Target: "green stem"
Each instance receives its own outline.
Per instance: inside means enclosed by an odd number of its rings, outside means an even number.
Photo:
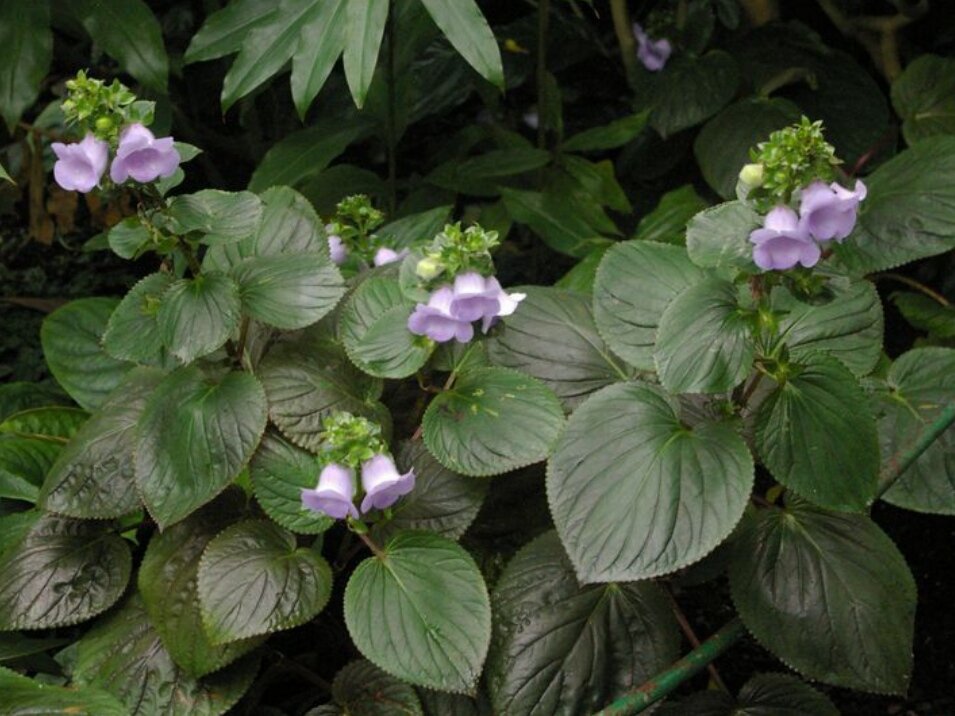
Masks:
[[[632,88],[636,86],[636,80],[638,71],[635,39],[633,35],[627,0],[610,0],[611,14],[618,45],[621,53],[621,58],[628,82]]]
[[[906,451],[889,459],[880,477],[879,489],[876,498],[880,497],[891,488],[900,477],[937,438],[955,423],[955,401],[947,405],[930,425],[925,428],[914,445]]]
[[[694,650],[635,690],[619,698],[592,716],[628,716],[642,712],[651,705],[667,696],[687,680],[701,671],[745,635],[745,629],[739,618],[734,618]]]
[[[355,532],[358,536],[378,559],[384,559],[385,557],[384,553],[380,547],[366,534],[359,532]]]
[[[676,619],[685,637],[694,649],[699,648],[701,643],[690,623],[676,599],[672,586],[668,582],[665,586],[665,591],[668,597]],[[713,682],[725,693],[730,695],[730,692],[718,671],[713,663],[708,663],[706,667]]]
[[[194,278],[199,276],[201,273],[201,266],[193,249],[185,240],[179,240],[178,245],[179,249],[183,252],[190,270]]]
[[[388,93],[387,101],[386,134],[388,170],[388,197],[389,215],[393,217],[396,212],[397,204],[397,162],[396,153],[397,141],[396,118],[395,75],[396,53],[396,38],[394,17],[395,11],[394,2],[391,2],[386,27],[388,38],[388,52],[386,60],[386,66]]]
[[[547,61],[547,41],[550,11],[550,0],[539,0],[538,12],[537,56],[536,79],[538,116],[537,141],[537,147],[543,150],[546,146],[546,135],[548,129],[544,109],[545,103]]]

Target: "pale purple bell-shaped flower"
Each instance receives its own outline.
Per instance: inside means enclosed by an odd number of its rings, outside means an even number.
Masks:
[[[354,471],[337,463],[332,463],[322,468],[316,489],[301,489],[301,498],[304,506],[311,510],[321,512],[335,519],[340,519],[350,516],[357,519],[359,515],[353,501],[356,490]]]
[[[517,308],[520,302],[526,298],[526,294],[522,293],[506,293],[503,289],[498,281],[494,276],[487,279],[487,285],[489,290],[494,292],[499,306],[495,315],[484,315],[482,322],[482,330],[485,334],[499,317],[507,316],[513,314]]]
[[[399,473],[392,458],[385,454],[378,454],[362,464],[361,469],[361,477],[362,485],[365,495],[361,504],[361,513],[367,513],[373,509],[384,509],[394,504],[400,497],[409,493],[415,487],[415,476],[413,468],[403,475]]]
[[[812,238],[818,241],[828,241],[834,239],[840,242],[852,232],[856,221],[858,206],[866,196],[867,190],[862,180],[856,180],[854,190],[849,190],[834,182],[828,185],[820,181],[813,182],[801,191],[800,212],[800,220]]]
[[[87,193],[97,186],[107,166],[109,146],[107,142],[96,138],[92,133],[88,133],[81,142],[70,144],[55,142],[50,146],[58,159],[54,166],[54,177],[58,185],[63,189]]]
[[[785,270],[794,267],[797,263],[807,267],[812,267],[817,263],[821,255],[821,249],[812,239],[804,226],[802,226],[796,212],[786,206],[777,206],[766,215],[763,228],[755,230],[750,234],[750,242],[754,244],[753,258],[758,267],[765,270]]]
[[[418,304],[408,320],[407,325],[410,332],[416,335],[426,336],[432,340],[441,343],[454,339],[461,343],[466,343],[473,338],[474,330],[470,321],[464,320],[452,314],[451,309],[454,293],[450,285],[446,285],[432,292],[427,304]]]
[[[130,177],[139,182],[144,183],[171,176],[179,166],[181,158],[174,145],[172,137],[155,138],[152,132],[141,124],[135,123],[126,127],[120,135],[118,148],[110,170],[110,176],[114,182],[121,183]]]
[[[499,283],[495,289],[496,280],[492,278],[488,279],[476,272],[466,272],[455,277],[453,287],[453,296],[450,309],[451,314],[460,320],[471,322],[491,316],[497,316],[500,310],[499,295]]]
[[[672,53],[672,44],[666,39],[652,40],[639,23],[633,23],[633,32],[638,44],[637,53],[638,58],[647,70],[655,72],[663,69]]]
[[[340,265],[346,261],[348,252],[341,237],[335,234],[332,234],[327,237],[328,246],[331,259],[336,265]]]
[[[403,249],[397,252],[390,248],[386,247],[382,247],[377,250],[373,258],[373,262],[375,267],[386,265],[404,259],[409,253],[409,249]]]

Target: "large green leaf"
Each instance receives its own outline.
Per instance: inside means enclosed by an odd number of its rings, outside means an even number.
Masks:
[[[794,676],[788,674],[768,673],[755,675],[742,687],[736,700],[721,691],[710,691],[700,692],[677,702],[667,702],[657,713],[661,716],[839,716],[839,711],[826,696]]]
[[[52,516],[40,516],[23,536],[0,554],[0,626],[0,631],[19,629],[43,629],[74,624],[90,618],[106,610],[118,600],[125,590],[131,572],[131,557],[129,548],[122,538],[112,533],[105,524],[69,520]]]
[[[102,344],[107,353],[116,359],[144,363],[152,362],[162,358],[164,348],[157,320],[157,316],[161,299],[174,280],[171,274],[163,272],[157,272],[143,278],[131,289],[111,314],[102,338]]]
[[[386,378],[402,378],[413,374],[427,362],[434,345],[428,340],[416,336],[407,329],[408,319],[416,305],[405,297],[397,279],[380,276],[374,276],[363,281],[345,302],[339,319],[339,333],[349,357],[360,369],[374,376]]]
[[[124,218],[108,230],[107,239],[110,249],[119,256],[126,259],[134,259],[140,256],[154,239],[154,235],[138,216]]]
[[[585,583],[645,579],[675,571],[704,557],[726,538],[737,524],[749,499],[754,474],[752,459],[745,443],[730,424],[704,421],[690,429],[682,422],[673,399],[656,386],[639,383],[612,385],[591,397],[573,413],[547,468],[547,494],[555,525],[579,578]]]
[[[53,386],[43,383],[31,383],[23,381],[12,381],[0,385],[0,420],[4,420],[27,409],[68,404],[69,400],[63,393]]]
[[[503,326],[497,329],[487,344],[489,357],[494,364],[523,371],[547,384],[568,407],[573,407],[589,394],[610,383],[627,379],[628,375],[621,361],[612,354],[597,331],[587,297],[570,291],[548,287],[528,287],[520,289],[528,295],[520,304],[517,311],[503,320]]]
[[[268,520],[249,520],[229,527],[213,539],[203,552],[198,571],[198,594],[204,628],[213,643],[220,644],[292,628],[310,620],[323,609],[331,594],[332,582],[331,569],[319,553],[308,547],[297,548],[294,535]]]
[[[948,251],[955,247],[955,171],[955,136],[938,136],[924,139],[881,166],[866,179],[868,194],[866,200],[861,204],[855,229],[845,242],[834,247],[836,257],[851,271],[861,274],[890,268],[907,262]]]
[[[912,636],[916,599],[915,583],[903,557],[892,542],[868,516],[828,512],[795,499],[784,509],[772,508],[761,510],[746,520],[735,541],[729,569],[730,584],[734,602],[746,626],[765,647],[789,665],[810,678],[831,684],[881,693],[905,694],[912,670]]]
[[[243,308],[252,317],[272,326],[287,330],[299,329],[316,322],[333,309],[345,292],[344,282],[338,270],[328,257],[320,253],[261,256],[247,259],[233,269],[232,275],[238,285]]]
[[[162,36],[162,29],[158,18],[143,0],[73,0],[69,8],[80,21],[98,46],[117,60],[126,71],[144,85],[155,91],[165,93],[167,86],[169,63]]]
[[[601,227],[595,227],[566,194],[558,191],[536,192],[501,187],[500,191],[507,211],[514,220],[528,225],[548,246],[561,253],[580,258],[597,248],[608,243],[608,239],[601,236]]]
[[[287,443],[275,435],[266,434],[253,458],[250,469],[253,489],[256,499],[266,514],[278,524],[294,532],[308,534],[319,534],[330,528],[336,522],[332,518],[304,507],[301,496],[302,489],[314,489],[317,484],[320,470],[319,462],[314,455]]]
[[[17,632],[5,632],[0,635],[0,663],[5,662],[16,661],[25,657],[29,657],[57,649],[70,643],[71,639],[67,638],[27,637]]]
[[[435,460],[420,441],[404,443],[396,458],[401,473],[413,468],[415,472],[415,489],[392,507],[390,520],[375,524],[372,533],[376,540],[384,540],[401,530],[425,530],[450,539],[458,539],[476,518],[489,488],[489,482],[475,479],[450,471]]]
[[[397,249],[402,248],[408,248],[428,242],[447,224],[451,214],[452,206],[444,205],[397,219],[384,225],[375,232],[378,238],[383,244]]]
[[[346,11],[346,31],[343,58],[343,64],[347,82],[356,105],[361,108],[364,104],[376,66],[389,10],[389,0],[365,0],[361,2],[349,2]]]
[[[0,75],[0,111],[11,134],[22,114],[37,98],[42,80],[46,76],[52,59],[53,35],[50,26],[50,9],[48,0],[5,0],[0,6],[0,65],[4,70]]]
[[[707,279],[684,290],[667,307],[660,318],[654,356],[661,382],[670,391],[676,393],[711,393],[728,391],[744,380],[751,370],[756,347],[751,337],[750,323],[744,310],[738,303],[737,289],[732,283],[719,279]]]
[[[879,394],[879,434],[884,470],[896,465],[902,453],[912,448],[921,434],[955,396],[955,350],[942,348],[917,348],[902,355],[891,366],[886,381],[888,391]],[[910,466],[883,496],[886,501],[904,508],[924,512],[954,515],[955,506],[955,429],[949,428]]]
[[[346,18],[347,0],[326,0],[318,3],[316,12],[311,15],[307,21],[302,22],[297,48],[292,58],[291,89],[294,102],[300,118],[304,118],[309,107],[325,83],[346,44]]]
[[[164,647],[178,667],[191,677],[198,678],[221,668],[257,646],[260,640],[251,639],[222,646],[215,646],[206,635],[202,625],[198,599],[197,579],[199,564],[203,551],[216,534],[241,514],[242,500],[233,493],[226,494],[184,521],[152,537],[139,570],[138,585],[143,604]]]
[[[488,648],[491,633],[491,611],[486,586],[474,560],[463,548],[448,539],[424,532],[402,532],[391,539],[378,554],[362,562],[351,576],[345,592],[345,621],[354,643],[365,657],[387,672],[407,682],[444,691],[463,692],[471,690],[479,677]]]
[[[35,503],[38,498],[39,488],[62,448],[62,443],[34,437],[20,436],[2,436],[0,440],[0,497]]]
[[[229,276],[213,271],[191,279],[182,278],[174,282],[163,296],[157,317],[157,322],[163,341],[169,350],[184,363],[189,363],[222,347],[238,327],[241,314],[241,303],[238,286]]]
[[[639,240],[681,245],[685,245],[687,224],[697,213],[707,208],[710,204],[700,196],[691,184],[687,184],[662,195],[655,208],[640,219],[634,238]]]
[[[431,454],[448,469],[470,476],[487,476],[503,473],[546,459],[551,452],[564,424],[563,412],[557,398],[550,389],[535,379],[514,370],[492,367],[467,371],[459,376],[453,388],[443,392],[431,402],[422,421],[424,442]]]
[[[650,112],[645,111],[615,120],[606,125],[587,129],[571,137],[562,146],[562,150],[570,152],[593,151],[602,151],[616,148],[624,145],[635,139],[646,126]]]
[[[780,384],[759,404],[755,416],[755,447],[762,461],[779,482],[817,504],[836,510],[862,511],[875,494],[879,464],[878,442],[875,421],[865,395],[852,373],[835,358],[821,353],[809,353],[801,358],[800,364],[790,366],[788,378]]]
[[[955,134],[955,60],[930,54],[919,57],[908,65],[903,73],[892,83],[891,94],[892,102],[896,111],[903,120],[903,133],[907,142],[913,144],[924,138],[941,134]]]
[[[454,47],[475,70],[489,82],[504,90],[504,78],[501,57],[497,42],[486,20],[474,0],[421,0],[432,18]]]
[[[133,596],[122,607],[100,622],[78,641],[73,676],[76,685],[100,687],[124,702],[130,716],[219,716],[229,710],[250,686],[258,669],[257,659],[250,657],[200,680],[191,678],[176,666],[163,644],[138,596]]]
[[[256,378],[248,373],[231,372],[217,382],[210,381],[196,367],[179,369],[164,379],[149,400],[138,424],[135,457],[135,476],[145,505],[162,528],[181,520],[221,492],[239,473],[251,457],[264,431],[267,419],[267,407],[264,391]]]
[[[58,309],[45,318],[41,328],[40,335],[44,354],[48,367],[64,390],[86,410],[94,410],[100,406],[108,395],[119,383],[132,364],[117,360],[106,354],[100,344],[110,316],[119,302],[110,298],[84,298],[72,302]]]
[[[525,547],[512,559],[498,581],[493,595],[494,630],[486,675],[495,713],[534,716],[595,712],[622,693],[643,683],[678,657],[681,638],[670,605],[661,589],[651,582],[580,586],[555,531],[548,532]]]
[[[916,328],[941,338],[955,338],[955,307],[950,304],[944,305],[923,293],[909,292],[892,292],[890,298],[907,322]]]
[[[737,268],[753,272],[757,271],[752,259],[753,246],[749,240],[750,233],[761,225],[761,219],[754,209],[740,201],[731,201],[713,207],[701,212],[689,221],[687,229],[687,250],[690,258],[697,266],[729,271]]]
[[[126,708],[106,692],[99,689],[66,687],[39,682],[0,666],[0,693],[3,697],[4,713],[14,716],[25,716],[29,714],[42,714],[46,716],[64,715],[71,714],[75,716],[129,716]]]
[[[343,711],[339,712],[353,716],[424,716],[419,698],[413,687],[386,673],[367,660],[358,660],[348,664],[336,674],[332,687],[332,695]]]
[[[80,429],[63,451],[49,472],[40,492],[39,503],[44,509],[72,517],[100,519],[118,517],[135,511],[141,504],[134,476],[134,450],[136,442],[136,425],[149,399],[162,377],[157,370],[141,368],[130,373],[102,407]]]
[[[14,414],[0,422],[0,434],[13,435],[21,437],[36,438],[65,443],[76,434],[79,429],[88,418],[89,414],[78,408],[55,406],[48,406],[28,409]]]
[[[698,124],[719,111],[732,99],[739,83],[739,73],[736,63],[730,55],[720,50],[714,50],[698,57],[679,55],[673,58],[659,75],[653,96],[649,124],[664,137]]]
[[[252,29],[267,22],[278,9],[278,5],[273,3],[264,3],[259,0],[231,0],[225,7],[209,15],[200,29],[193,36],[183,58],[188,63],[210,60],[237,52],[242,49]]]
[[[168,211],[180,233],[200,232],[204,235],[201,240],[204,244],[212,246],[219,244],[235,243],[251,236],[257,231],[262,218],[263,206],[259,197],[249,191],[229,192],[213,189],[207,189],[188,195],[175,196],[170,203]]]
[[[594,316],[597,328],[611,349],[634,366],[642,370],[654,370],[653,351],[660,317],[671,301],[686,288],[702,280],[705,274],[690,262],[684,249],[652,242],[630,241],[615,245],[606,252],[597,269],[593,293]]]

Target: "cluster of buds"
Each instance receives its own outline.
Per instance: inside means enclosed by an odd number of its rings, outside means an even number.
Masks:
[[[799,123],[771,134],[769,141],[760,144],[751,155],[759,161],[744,166],[739,176],[740,196],[765,212],[762,228],[754,230],[750,235],[755,263],[763,270],[787,270],[799,265],[808,268],[819,262],[825,243],[834,240],[840,243],[851,233],[855,225],[859,204],[866,198],[866,186],[858,179],[851,190],[834,181],[835,168],[839,163],[832,146],[825,141],[821,122],[811,122],[804,116]]]
[[[485,334],[499,317],[511,315],[525,295],[505,292],[496,278],[492,274],[494,269],[489,250],[498,244],[497,231],[487,231],[476,225],[463,229],[458,223],[446,226],[435,238],[416,267],[417,276],[426,284],[434,284],[445,278],[431,293],[426,303],[418,303],[407,324],[409,331],[439,343],[455,340],[461,343],[468,343],[474,336],[474,322],[480,321]]]
[[[407,248],[397,252],[392,248],[380,245],[378,237],[373,233],[384,221],[384,214],[373,206],[368,196],[361,194],[346,197],[337,204],[335,217],[326,226],[330,254],[334,263],[340,265],[346,262],[351,255],[377,267],[401,260],[408,254]]]
[[[413,470],[400,474],[382,438],[380,425],[342,411],[327,417],[323,422],[322,439],[323,443],[322,460],[324,464],[315,488],[301,490],[301,497],[304,507],[336,519],[359,519],[359,508],[354,504],[358,491],[356,472],[360,470],[361,482],[360,514],[366,514],[374,510],[385,510],[415,487],[415,475]]]

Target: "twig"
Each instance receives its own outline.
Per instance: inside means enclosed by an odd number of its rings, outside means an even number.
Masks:
[[[694,649],[700,648],[701,643],[681,608],[675,597],[671,584],[667,582],[664,585],[665,591],[669,599],[675,617],[684,635]],[[725,693],[730,694],[730,692],[715,666],[712,662],[705,665],[713,682]]]
[[[887,460],[879,481],[879,487],[875,499],[881,498],[896,482],[901,476],[921,455],[938,438],[955,423],[955,401],[947,405],[938,415],[934,421],[920,434],[918,439],[911,448]]]

